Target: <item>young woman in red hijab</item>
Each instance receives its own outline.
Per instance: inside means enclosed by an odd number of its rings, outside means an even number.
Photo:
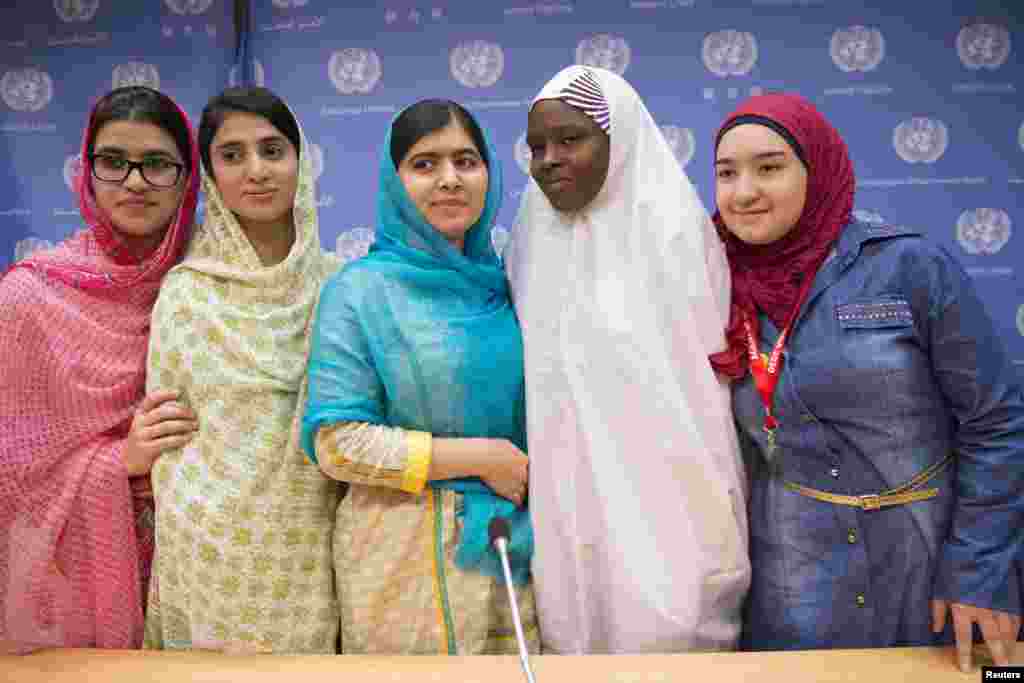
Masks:
[[[186,442],[195,428],[192,413],[174,403],[175,395],[166,391],[143,397],[151,312],[163,275],[180,260],[192,227],[198,191],[198,153],[186,115],[169,97],[143,86],[116,89],[99,100],[91,113],[82,146],[83,173],[76,183],[84,227],[55,248],[18,261],[0,281],[0,652],[24,652],[44,647],[136,648],[142,644],[143,603],[153,550],[153,511],[149,472],[154,459],[166,448]]]
[[[969,670],[973,623],[979,627],[997,663],[1004,665],[1021,623],[1015,562],[1024,542],[1024,394],[1003,344],[967,274],[951,255],[909,228],[863,224],[852,219],[855,175],[843,138],[809,102],[794,95],[772,94],[750,98],[728,117],[716,136],[716,224],[727,249],[733,285],[727,351],[712,356],[713,367],[733,378],[733,406],[752,480],[750,511],[752,583],[744,626],[744,644],[751,649],[859,648],[957,643],[960,668]]]

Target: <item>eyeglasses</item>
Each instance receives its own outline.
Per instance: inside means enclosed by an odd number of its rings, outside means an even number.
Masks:
[[[103,182],[114,183],[124,183],[134,169],[138,169],[143,179],[149,184],[158,188],[169,188],[175,186],[178,182],[184,169],[184,165],[164,158],[158,157],[147,158],[140,162],[130,161],[120,156],[95,153],[89,156],[90,164],[94,178]]]

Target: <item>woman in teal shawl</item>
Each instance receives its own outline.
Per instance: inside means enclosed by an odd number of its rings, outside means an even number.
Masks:
[[[501,169],[477,122],[459,105],[449,101],[425,100],[405,109],[392,123],[381,154],[376,238],[369,255],[350,264],[325,285],[319,304],[309,364],[309,390],[301,434],[306,452],[328,476],[350,485],[338,509],[333,553],[341,612],[342,651],[360,654],[491,654],[516,652],[514,629],[497,558],[487,541],[487,525],[496,514],[509,518],[512,528],[511,559],[529,646],[536,653],[539,642],[528,572],[533,542],[525,498],[527,479],[522,342],[501,265],[489,236],[502,196]]]

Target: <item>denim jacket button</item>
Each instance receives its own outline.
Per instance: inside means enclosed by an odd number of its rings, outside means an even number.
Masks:
[[[866,603],[866,599],[864,595],[859,593],[856,597],[856,603],[858,607],[863,607]]]
[[[839,468],[838,467],[834,467],[829,470],[830,475],[834,478],[838,478],[840,474]]]

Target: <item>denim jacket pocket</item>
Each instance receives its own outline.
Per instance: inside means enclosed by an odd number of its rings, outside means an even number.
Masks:
[[[835,317],[842,329],[872,329],[913,326],[914,321],[912,308],[907,300],[893,297],[853,302],[835,305]]]

